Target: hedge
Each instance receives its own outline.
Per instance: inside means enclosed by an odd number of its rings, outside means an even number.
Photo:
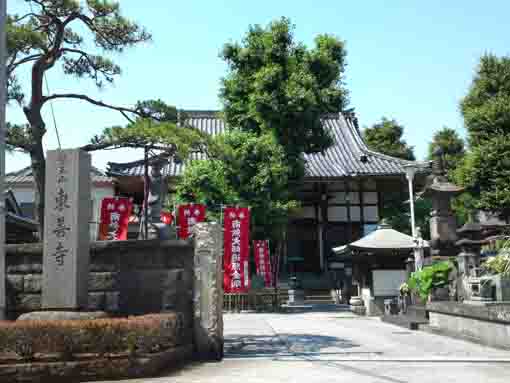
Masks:
[[[85,320],[61,320],[0,322],[0,354],[8,355],[13,353],[25,360],[32,360],[36,354],[59,354],[62,359],[71,360],[75,354],[97,354],[101,355],[125,353],[134,354],[144,354],[162,351],[177,345],[182,325],[179,315],[173,314],[156,314],[124,318]]]

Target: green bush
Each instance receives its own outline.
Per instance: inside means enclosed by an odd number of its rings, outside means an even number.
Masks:
[[[450,261],[444,261],[425,267],[421,270],[412,273],[407,283],[410,289],[414,292],[419,295],[422,300],[426,301],[432,289],[447,286],[448,284],[448,276],[453,267]]]
[[[483,268],[492,274],[499,274],[505,276],[510,276],[510,254],[508,249],[504,249],[497,255],[493,257],[489,257],[484,264]]]
[[[64,360],[80,353],[90,353],[102,355],[127,352],[131,354],[158,352],[175,346],[178,342],[178,334],[182,326],[180,318],[175,314],[155,314],[136,317],[109,319],[83,320],[39,321],[18,321],[12,322],[4,321],[0,322],[0,354],[12,352],[26,360],[32,360],[37,353],[46,354],[60,354]]]

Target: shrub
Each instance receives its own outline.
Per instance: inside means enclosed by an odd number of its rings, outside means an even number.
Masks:
[[[483,268],[492,274],[500,274],[504,276],[510,276],[510,253],[506,250],[501,252],[496,256],[488,258],[486,262],[484,263]]]
[[[0,353],[13,352],[25,360],[31,360],[36,353],[47,354],[58,353],[67,359],[78,353],[110,354],[127,352],[131,354],[156,352],[170,348],[176,345],[179,330],[181,326],[179,317],[175,314],[158,314],[135,317],[110,319],[82,320],[41,321],[32,321],[0,322]]]
[[[407,283],[410,289],[419,295],[422,300],[426,301],[432,289],[447,286],[449,281],[448,276],[453,267],[450,261],[442,261],[426,267],[421,270],[412,273]]]

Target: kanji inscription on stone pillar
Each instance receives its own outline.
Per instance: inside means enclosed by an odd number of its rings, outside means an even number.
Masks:
[[[47,154],[46,171],[45,214],[42,304],[43,309],[70,310],[77,310],[87,307],[88,291],[89,255],[89,224],[91,209],[90,184],[90,172],[91,160],[89,154],[78,149],[49,151]]]

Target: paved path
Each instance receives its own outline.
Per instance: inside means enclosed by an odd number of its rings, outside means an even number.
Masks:
[[[381,322],[377,319],[356,317],[347,312],[314,312],[295,314],[234,314],[225,316],[226,358],[222,363],[196,364],[162,378],[128,381],[132,383],[191,383],[214,382],[230,383],[281,382],[350,382],[363,383],[444,382],[486,383],[510,381],[510,352],[489,348],[464,341],[427,333],[410,331]]]

